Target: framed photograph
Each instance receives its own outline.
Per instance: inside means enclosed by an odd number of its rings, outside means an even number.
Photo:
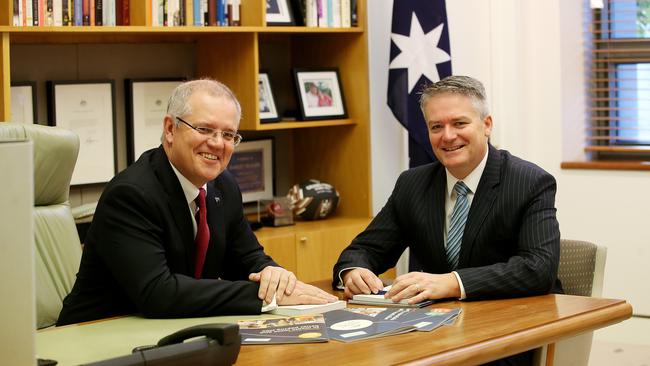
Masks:
[[[241,190],[244,203],[257,201],[263,199],[272,199],[274,194],[273,157],[273,139],[260,139],[262,140],[246,141],[241,143],[236,147],[229,164],[228,169],[234,176]]]
[[[266,25],[293,25],[294,23],[293,18],[289,4],[289,0],[266,0]]]
[[[280,120],[274,99],[268,74],[266,73],[260,73],[258,82],[259,104],[259,108],[260,120],[262,123],[271,122],[275,122]]]
[[[11,96],[11,122],[30,124],[37,123],[36,82],[28,81],[23,82],[12,82],[10,90]]]
[[[74,131],[80,138],[80,148],[74,171],[72,176],[71,185],[77,185],[101,183],[107,182],[115,175],[117,166],[116,148],[115,99],[115,89],[113,80],[103,81],[48,81],[48,108],[50,125],[54,125]]]
[[[184,78],[165,78],[163,79],[126,79],[125,83],[127,152],[127,159],[129,165],[138,159],[142,153],[160,145],[160,137],[162,133],[163,120],[166,113],[168,101],[173,89],[183,82]]]
[[[294,69],[294,77],[296,84],[296,90],[299,97],[299,102],[302,120],[331,119],[346,118],[347,114],[345,109],[343,93],[340,83],[339,75],[337,69],[306,70],[302,69]]]

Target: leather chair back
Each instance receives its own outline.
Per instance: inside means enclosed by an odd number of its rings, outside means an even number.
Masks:
[[[26,138],[33,141],[34,157],[34,215],[36,303],[37,319],[37,329],[55,324],[62,306],[62,301],[72,288],[81,258],[81,246],[69,203],[70,182],[79,150],[79,139],[75,133],[61,128],[26,124],[0,123],[0,138],[4,140],[14,139],[21,140]]]

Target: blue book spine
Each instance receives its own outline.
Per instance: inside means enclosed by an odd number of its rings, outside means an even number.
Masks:
[[[83,24],[83,15],[82,4],[82,0],[74,0],[74,25],[77,26],[82,26]]]
[[[332,27],[334,26],[333,13],[333,1],[335,0],[327,0],[327,21],[328,27]]]
[[[225,5],[224,0],[216,0],[217,2],[217,7],[216,5],[217,13],[217,25],[222,26],[226,25],[225,18]]]
[[[199,0],[193,0],[193,25],[196,26],[203,26],[203,14],[201,11],[201,1]]]

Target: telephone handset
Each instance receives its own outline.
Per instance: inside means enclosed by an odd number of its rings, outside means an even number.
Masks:
[[[174,333],[160,339],[156,346],[160,347],[183,342],[188,339],[201,336],[204,336],[209,339],[217,341],[220,345],[228,345],[240,341],[239,334],[239,328],[237,324],[214,323],[212,324],[208,324],[198,325],[182,329]]]
[[[229,366],[236,362],[241,346],[238,324],[212,323],[188,327],[160,339],[157,345],[143,346],[134,348],[131,355],[125,356],[90,364],[94,366],[118,366],[145,365],[149,366],[162,365],[168,366],[173,365],[192,365]],[[202,337],[195,340],[184,341],[193,338]]]

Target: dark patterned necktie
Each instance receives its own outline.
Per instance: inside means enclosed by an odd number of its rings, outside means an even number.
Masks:
[[[200,187],[198,197],[194,200],[199,209],[197,213],[197,234],[195,240],[196,248],[195,271],[195,278],[200,279],[202,274],[203,267],[205,260],[209,242],[210,235],[207,221],[206,198],[206,193],[204,189]]]
[[[456,201],[452,213],[450,225],[448,233],[446,250],[447,260],[450,265],[451,269],[455,269],[458,265],[460,249],[464,230],[470,206],[467,196],[470,190],[462,181],[458,181],[454,186],[454,190],[457,194]]]

